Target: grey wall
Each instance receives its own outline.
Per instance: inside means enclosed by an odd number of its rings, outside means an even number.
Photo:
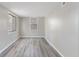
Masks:
[[[67,3],[69,4],[64,7],[59,6],[61,7],[59,7],[50,14],[46,19],[45,24],[46,34],[46,38],[50,43],[50,44],[55,46],[55,47],[62,55],[66,57],[66,56],[69,57],[79,56],[79,41],[78,37],[79,29],[79,6],[78,8],[79,4],[79,3],[71,3],[73,4],[69,3]]]
[[[20,36],[23,37],[44,37],[45,33],[44,30],[45,32],[44,27],[44,18],[40,18],[36,19],[39,21],[37,21],[38,23],[38,27],[37,31],[31,31],[31,27],[30,23],[32,23],[30,21],[31,17],[27,17],[25,18],[21,18],[20,21]]]
[[[3,51],[15,41],[18,39],[19,35],[18,31],[19,33],[19,29],[18,29],[19,25],[19,21],[18,23],[19,20],[17,16],[17,25],[15,26],[18,26],[16,29],[16,31],[14,32],[8,32],[8,11],[5,7],[1,6],[0,7],[0,53]]]
[[[8,30],[7,26],[8,14],[6,9],[5,11],[5,8],[1,6],[0,7],[0,52],[5,46],[6,44],[7,46],[8,40],[7,42],[8,38],[8,31],[6,30]]]

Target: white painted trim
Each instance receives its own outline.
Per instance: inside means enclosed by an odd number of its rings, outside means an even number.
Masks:
[[[17,40],[14,41],[8,45],[3,49],[0,51],[0,54],[4,51],[16,41]]]
[[[14,15],[12,16],[18,17],[18,15],[17,15],[10,10],[8,10],[8,13]]]
[[[12,44],[16,42],[20,37],[19,38],[12,42],[3,49],[0,51],[0,57],[4,51],[9,48]]]
[[[22,37],[27,37],[25,38],[29,37],[32,38],[30,37],[37,38],[44,38],[44,36],[19,36]]]
[[[55,44],[53,44],[48,40],[45,38],[47,42],[48,42],[50,46],[54,48],[57,53],[62,57],[64,57],[54,45]]]

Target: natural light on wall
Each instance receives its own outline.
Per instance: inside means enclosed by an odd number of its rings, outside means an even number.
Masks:
[[[49,22],[49,26],[52,30],[59,29],[61,27],[62,23],[60,19],[54,18],[50,18],[52,19],[48,20]]]

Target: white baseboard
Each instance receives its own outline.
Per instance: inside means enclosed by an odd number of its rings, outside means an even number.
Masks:
[[[14,44],[20,37],[19,38],[12,42],[8,45],[2,50],[0,52],[0,57],[1,57],[5,56],[3,55],[6,54],[6,52],[7,52],[12,48]]]
[[[44,38],[44,36],[20,36],[20,38]]]
[[[64,57],[59,51],[50,41],[45,38],[46,40],[53,49],[55,50],[56,54],[57,54],[61,57]]]

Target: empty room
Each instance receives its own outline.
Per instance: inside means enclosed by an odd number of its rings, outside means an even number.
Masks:
[[[0,57],[79,57],[79,2],[0,2]]]

